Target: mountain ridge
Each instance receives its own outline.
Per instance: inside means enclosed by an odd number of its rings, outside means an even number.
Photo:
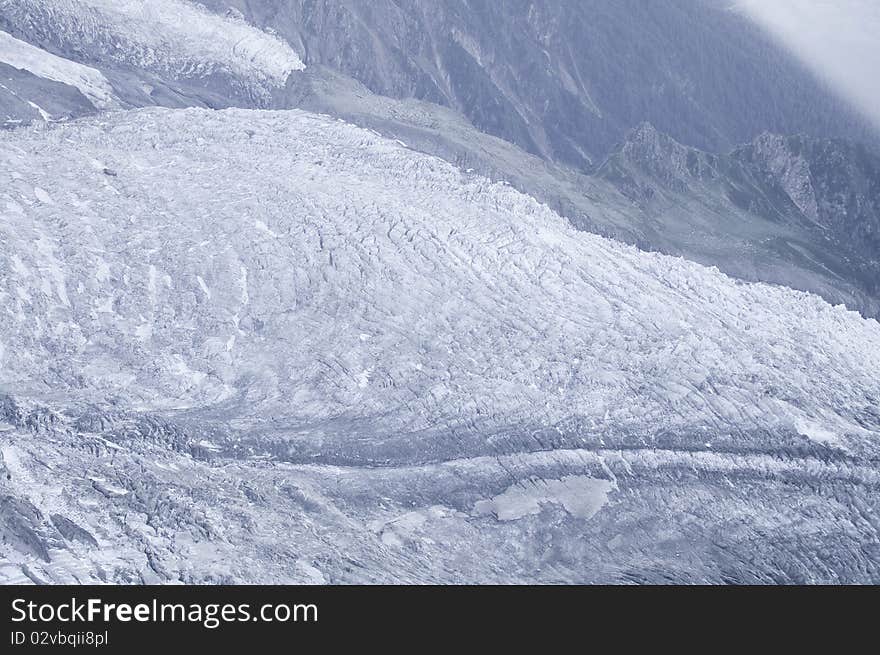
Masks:
[[[869,122],[832,93],[804,66],[728,3],[709,0],[663,0],[647,3],[636,0],[614,3],[592,0],[572,3],[561,0],[433,3],[420,0],[381,0],[367,4],[345,0],[298,0],[292,3],[261,0],[207,0],[208,6],[220,13],[232,6],[252,23],[277,30],[312,64],[325,64],[358,80],[375,93],[395,97],[413,97],[448,106],[462,113],[479,129],[509,141],[531,153],[587,172],[595,167],[629,128],[646,119],[679,141],[704,150],[724,152],[764,131],[846,137],[879,144],[880,136]]]

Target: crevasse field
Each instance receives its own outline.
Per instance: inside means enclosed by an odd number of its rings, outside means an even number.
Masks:
[[[815,296],[766,284],[746,284],[689,261],[646,252],[578,230],[530,197],[337,119],[301,111],[151,109],[106,113],[72,122],[0,133],[0,484],[0,582],[852,582],[880,580],[880,410],[880,324]]]

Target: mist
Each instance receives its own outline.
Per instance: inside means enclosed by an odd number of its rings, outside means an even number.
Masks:
[[[880,61],[880,4],[874,0],[739,0],[736,5],[781,42],[833,88],[856,106],[880,129],[880,77],[877,73]]]

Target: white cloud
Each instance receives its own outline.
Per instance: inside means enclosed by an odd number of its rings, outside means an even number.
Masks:
[[[880,129],[880,33],[880,0],[737,0],[736,5],[777,38],[812,69],[871,119]]]

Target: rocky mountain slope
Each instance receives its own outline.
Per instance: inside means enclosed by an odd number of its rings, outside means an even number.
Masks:
[[[880,157],[861,145],[840,141],[819,140],[801,136],[763,135],[753,143],[735,151],[732,156],[761,173],[769,186],[778,188],[788,196],[803,216],[814,223],[819,229],[829,232],[839,240],[864,253],[872,253],[876,259],[880,250]]]
[[[360,81],[375,94],[402,99],[415,98],[453,109],[482,131],[500,137],[541,158],[583,170],[593,170],[633,126],[646,120],[680,142],[709,151],[725,152],[765,131],[845,138],[879,144],[874,129],[724,0],[663,0],[647,3],[631,0],[611,4],[597,0],[573,3],[560,0],[490,2],[374,0],[368,3],[345,0],[209,0],[199,4],[181,0],[124,0],[1,0],[0,29],[59,56],[102,71],[124,103],[133,106],[287,107],[289,100],[281,91],[289,73],[302,69],[301,59]]]
[[[807,294],[760,284],[744,284],[688,261],[652,254],[576,230],[532,198],[338,120],[307,113],[154,109],[111,114],[2,136],[1,347],[4,581],[639,581],[868,581],[878,579],[877,467],[880,325]]]
[[[465,115],[479,129],[516,144],[528,152],[584,171],[598,164],[628,130],[645,120],[682,143],[710,151],[725,152],[765,131],[878,141],[876,133],[845,103],[835,98],[816,78],[733,7],[733,0],[577,0],[447,0],[439,3],[432,0],[204,0],[212,10],[240,15],[257,25],[272,28],[291,43],[309,65],[324,64],[358,80],[378,95],[420,99],[447,106]]]
[[[633,130],[595,175],[608,182],[633,202],[645,232],[637,236],[642,245],[712,264],[739,278],[766,280],[818,293],[832,301],[874,316],[880,311],[880,158],[862,146],[847,142],[796,136],[760,135],[754,142],[719,156],[683,146],[646,123]]]

